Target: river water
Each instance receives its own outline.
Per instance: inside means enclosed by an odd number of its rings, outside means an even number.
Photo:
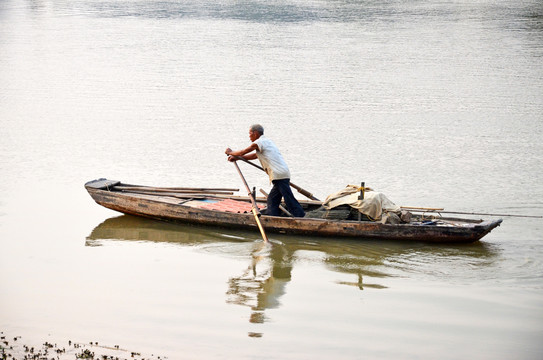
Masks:
[[[360,181],[384,193],[398,205],[440,207],[453,211],[543,216],[543,3],[538,0],[267,1],[3,0],[0,4],[0,330],[6,337],[19,337],[28,344],[90,342],[137,351],[147,358],[192,359],[366,359],[542,359],[543,355],[543,222],[542,218],[503,217],[503,224],[476,244],[457,246],[270,235],[273,246],[264,246],[257,233],[173,225],[121,215],[96,205],[82,187],[84,182],[101,177],[154,186],[243,187],[234,167],[225,161],[224,149],[248,146],[248,125],[259,122],[281,149],[291,168],[292,180],[321,198]],[[250,185],[269,190],[267,178],[254,169],[241,166]]]

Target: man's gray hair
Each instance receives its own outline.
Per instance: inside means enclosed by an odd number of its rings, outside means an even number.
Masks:
[[[262,125],[258,124],[253,124],[255,125],[251,125],[250,129],[251,131],[255,131],[262,135],[264,134],[264,129]]]

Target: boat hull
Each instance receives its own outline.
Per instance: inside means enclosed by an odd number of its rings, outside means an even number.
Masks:
[[[462,226],[447,226],[400,224],[382,224],[377,222],[281,217],[261,215],[260,220],[267,232],[313,236],[340,237],[381,240],[416,241],[440,243],[471,243],[479,240],[500,224],[502,220],[488,221],[473,221]],[[92,198],[100,205],[122,213],[151,218],[164,221],[247,229],[259,231],[252,213],[237,213],[205,209],[196,207],[185,206],[181,200],[174,201],[163,196],[157,196],[133,194],[86,186],[87,190]]]

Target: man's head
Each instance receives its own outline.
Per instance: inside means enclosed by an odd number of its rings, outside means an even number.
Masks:
[[[253,141],[257,140],[258,138],[264,134],[264,128],[259,124],[255,124],[251,126],[249,132],[250,140]]]

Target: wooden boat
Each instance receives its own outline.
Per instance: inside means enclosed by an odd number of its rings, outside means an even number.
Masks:
[[[248,196],[234,196],[233,192],[239,189],[197,188],[160,188],[126,184],[114,180],[101,179],[88,182],[84,186],[89,194],[99,205],[123,213],[166,221],[235,228],[259,230],[251,210],[251,202]],[[379,222],[306,217],[296,218],[285,216],[260,216],[260,221],[267,232],[315,236],[340,237],[380,240],[417,241],[440,243],[469,243],[477,241],[501,224],[501,219],[491,221],[440,217],[429,220],[424,214],[413,215],[409,223],[395,224],[383,224]],[[320,208],[323,202],[311,200],[301,200],[300,203],[306,212]],[[256,202],[265,206],[265,198],[259,197]]]

